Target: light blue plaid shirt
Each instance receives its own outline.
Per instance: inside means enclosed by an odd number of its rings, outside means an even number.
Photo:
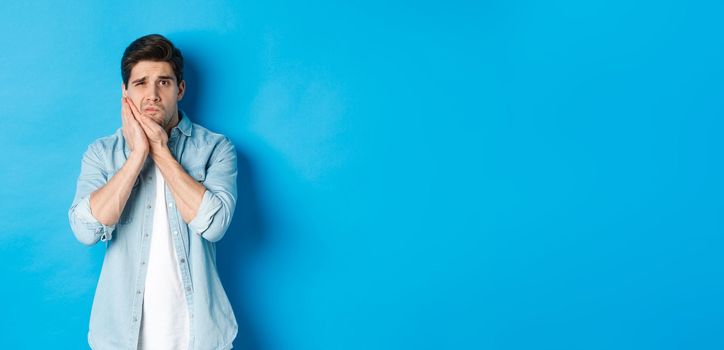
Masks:
[[[126,161],[130,152],[120,128],[113,134],[94,141],[84,154],[75,197],[69,211],[69,222],[76,237],[81,243],[91,246],[102,240],[106,245],[105,256],[92,307],[88,337],[91,348],[100,350],[111,349],[136,349],[138,342],[151,234],[155,201],[155,185],[153,163],[149,156],[137,179],[120,219],[115,225],[105,226],[92,216],[89,203],[90,194],[107,183]],[[183,221],[170,191],[166,191],[169,224],[188,309],[190,328],[189,349],[230,349],[237,332],[235,316],[217,273],[215,242],[223,237],[232,219],[237,197],[237,161],[235,148],[227,137],[212,132],[192,122],[180,111],[181,119],[169,136],[168,147],[187,173],[206,187],[202,202],[194,219],[188,225]]]

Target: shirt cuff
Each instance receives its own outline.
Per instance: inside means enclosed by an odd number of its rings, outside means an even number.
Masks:
[[[79,203],[76,208],[76,214],[79,220],[88,225],[95,227],[94,232],[96,236],[100,236],[100,240],[104,242],[112,239],[112,234],[115,228],[115,224],[108,226],[101,223],[92,215],[90,207],[90,195],[86,195]]]
[[[222,207],[222,203],[220,199],[213,195],[210,191],[206,190],[202,199],[202,201],[198,209],[195,217],[188,223],[188,227],[195,233],[202,236],[203,232],[207,230],[211,224],[214,216]]]

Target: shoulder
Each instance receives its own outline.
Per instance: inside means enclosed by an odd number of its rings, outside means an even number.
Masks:
[[[94,152],[100,154],[111,152],[122,151],[125,146],[125,139],[122,134],[122,129],[118,128],[114,133],[109,135],[98,138],[91,142],[88,147],[88,151]]]
[[[194,145],[199,149],[204,148],[210,147],[214,148],[223,147],[228,147],[233,148],[234,146],[230,138],[222,134],[212,131],[207,128],[200,125],[196,123],[192,123],[192,129],[191,134],[189,138]]]

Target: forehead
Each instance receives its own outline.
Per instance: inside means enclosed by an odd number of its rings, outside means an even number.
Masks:
[[[158,76],[169,76],[176,77],[171,66],[168,62],[150,61],[140,61],[134,65],[131,71],[129,79],[131,80],[145,77],[152,78]]]

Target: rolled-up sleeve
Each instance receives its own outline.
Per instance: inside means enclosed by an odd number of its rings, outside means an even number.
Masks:
[[[83,155],[83,159],[81,165],[81,171],[77,182],[76,193],[68,214],[71,227],[77,240],[82,243],[89,246],[101,241],[106,241],[111,240],[115,225],[108,226],[101,223],[92,215],[90,204],[90,194],[107,183],[108,179],[108,174],[103,168],[101,159],[94,145],[92,143]]]
[[[237,172],[237,158],[235,148],[230,140],[225,137],[216,148],[208,164],[203,184],[206,188],[202,201],[194,218],[188,224],[189,229],[207,240],[213,242],[220,240],[224,235],[230,224],[235,208],[237,197],[237,186],[236,182]]]

